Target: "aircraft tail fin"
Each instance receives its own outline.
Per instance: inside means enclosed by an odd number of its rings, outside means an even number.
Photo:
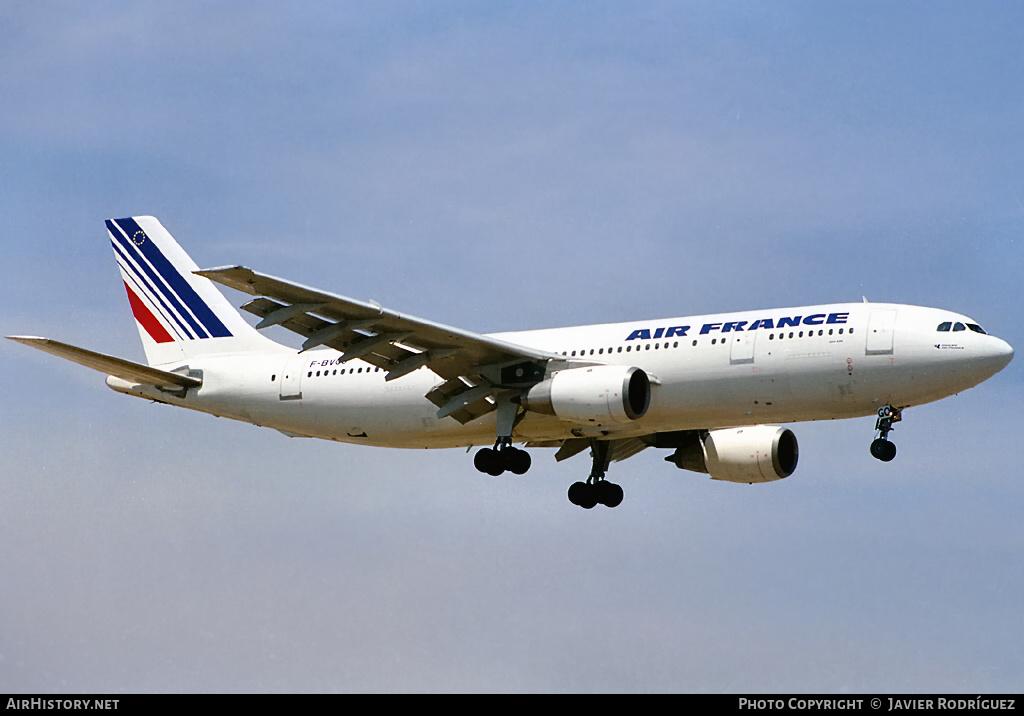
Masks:
[[[194,273],[199,268],[155,217],[142,216],[106,220],[106,226],[149,365],[163,365],[188,359],[192,356],[266,351],[283,347],[258,333],[227,300],[213,282]]]

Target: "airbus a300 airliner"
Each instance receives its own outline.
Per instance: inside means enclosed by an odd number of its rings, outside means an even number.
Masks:
[[[764,483],[792,475],[798,462],[798,439],[783,423],[877,415],[871,455],[890,462],[897,452],[888,435],[907,407],[934,401],[979,384],[1008,365],[1014,349],[967,317],[947,310],[866,301],[494,334],[476,334],[235,266],[200,270],[156,218],[132,217],[105,222],[147,359],[148,366],[40,337],[13,336],[9,338],[108,374],[107,385],[118,392],[277,429],[286,435],[396,448],[483,447],[474,456],[475,468],[491,475],[526,473],[532,461],[525,448],[554,448],[557,461],[591,449],[590,477],[569,487],[569,500],[580,507],[617,506],[623,500],[623,489],[605,478],[609,465],[651,447],[672,451],[665,459],[679,468],[738,483]],[[259,318],[254,328],[229,303],[215,283],[254,296],[240,308]],[[279,325],[302,336],[301,349],[281,345],[259,332]]]

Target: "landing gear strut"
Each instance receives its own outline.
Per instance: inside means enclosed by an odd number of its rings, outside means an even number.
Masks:
[[[609,461],[609,441],[591,440],[591,453],[593,460],[591,473],[586,482],[577,482],[570,486],[568,493],[568,498],[571,503],[586,509],[591,509],[599,503],[611,508],[618,506],[623,500],[623,489],[618,485],[605,480],[605,475]]]
[[[879,409],[875,428],[879,436],[871,443],[870,450],[873,457],[885,462],[891,461],[896,455],[896,446],[888,440],[888,435],[893,429],[893,423],[901,421],[901,415],[902,409],[887,405]]]
[[[507,470],[517,475],[525,474],[529,470],[532,461],[530,455],[527,451],[511,446],[511,439],[507,437],[499,438],[493,448],[484,448],[477,452],[474,458],[474,465],[480,471],[497,477]]]
[[[512,434],[514,426],[520,418],[520,406],[510,400],[510,396],[506,394],[497,403],[497,438],[493,448],[482,448],[474,457],[474,465],[480,471],[497,477],[507,470],[517,475],[525,474],[529,470],[532,461],[528,452],[512,446]]]

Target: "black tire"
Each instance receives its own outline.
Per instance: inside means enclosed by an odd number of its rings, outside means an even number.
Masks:
[[[474,465],[478,471],[486,473],[492,464],[492,455],[493,451],[489,448],[483,448],[476,453],[474,457]]]
[[[516,448],[508,448],[509,453],[507,466],[510,471],[517,475],[524,475],[529,469],[532,462],[531,456],[527,451]]]
[[[592,509],[597,503],[595,487],[582,482],[577,482],[571,485],[568,492],[569,501],[573,504],[588,509]]]
[[[895,444],[883,438],[877,438],[871,444],[870,451],[872,455],[877,459],[884,462],[889,462],[895,458],[897,450]]]
[[[568,488],[568,498],[571,503],[578,506],[583,495],[586,489],[586,484],[582,482],[575,482]]]
[[[895,444],[889,441],[885,441],[885,445],[882,450],[879,459],[885,462],[891,461],[895,458],[897,451]]]
[[[613,508],[621,504],[624,494],[622,489],[619,485],[605,481],[600,481],[596,486],[597,497],[599,502],[609,508]]]
[[[871,444],[870,447],[870,451],[871,455],[877,459],[881,459],[880,456],[881,444],[887,441],[880,438],[876,438]]]
[[[480,471],[493,476],[497,476],[503,473],[505,469],[501,455],[491,448],[483,448],[474,456],[474,465]]]

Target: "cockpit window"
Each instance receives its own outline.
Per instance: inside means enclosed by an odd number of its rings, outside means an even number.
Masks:
[[[936,330],[939,332],[954,332],[963,331],[969,329],[974,332],[985,335],[988,333],[978,324],[970,323],[965,324],[960,322],[953,322],[947,321],[939,324]]]

